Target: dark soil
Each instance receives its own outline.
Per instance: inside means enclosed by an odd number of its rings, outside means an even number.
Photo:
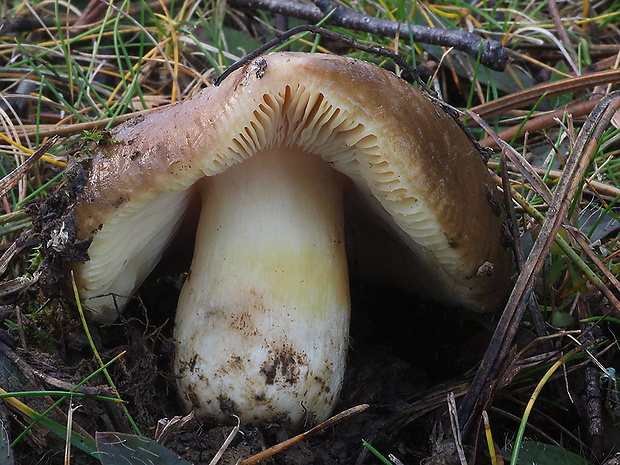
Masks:
[[[381,463],[361,444],[363,438],[385,455],[393,454],[406,464],[416,463],[433,453],[429,440],[433,426],[445,413],[445,392],[428,403],[417,403],[425,394],[440,390],[442,384],[458,381],[481,359],[490,333],[469,314],[418,302],[410,296],[357,284],[352,292],[353,310],[348,367],[344,386],[336,412],[361,404],[370,404],[368,409],[317,435],[280,452],[264,463],[289,464]],[[125,355],[109,368],[112,378],[132,417],[145,436],[153,438],[159,420],[188,414],[177,401],[174,380],[171,375],[171,362],[174,350],[171,334],[178,284],[161,278],[146,286],[119,323],[109,327],[90,328],[103,360],[107,361],[125,350]],[[28,320],[26,327],[28,350],[19,349],[18,332],[4,334],[14,338],[6,341],[28,364],[53,377],[77,383],[98,368],[75,309],[52,303],[53,310]],[[229,425],[214,425],[202,420],[192,420],[181,428],[171,428],[163,443],[194,465],[209,463],[232,429]],[[243,425],[219,463],[234,464],[241,458],[247,458],[298,433],[276,425],[262,426]],[[118,404],[80,399],[73,419],[91,435],[98,431],[135,432]],[[38,427],[14,448],[18,464],[62,464],[64,459],[64,440]],[[4,418],[10,418],[10,433],[13,438],[23,430],[20,417],[4,410]],[[100,463],[74,448],[71,465]],[[42,397],[27,403],[40,412],[48,406]],[[32,329],[36,323],[48,334],[45,338],[37,337]],[[101,375],[90,382],[91,386],[107,386],[106,380]],[[51,416],[61,423],[67,421],[56,415]],[[456,386],[452,389],[458,394],[460,388]]]

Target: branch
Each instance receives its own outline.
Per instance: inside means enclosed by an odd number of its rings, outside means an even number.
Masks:
[[[480,54],[481,63],[494,70],[500,71],[504,70],[508,59],[507,51],[498,41],[490,39],[484,39],[475,34],[460,30],[451,30],[415,25],[382,19],[374,18],[356,12],[348,8],[328,0],[315,0],[315,6],[288,0],[228,0],[229,4],[238,8],[259,9],[314,22],[320,21],[328,13],[335,10],[325,23],[332,25],[371,33],[387,37],[407,37],[412,36],[414,41],[435,45],[451,47],[466,53],[475,58]]]

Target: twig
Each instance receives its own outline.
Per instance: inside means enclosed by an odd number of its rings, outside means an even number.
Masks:
[[[16,317],[17,321],[18,329],[19,334],[22,348],[26,351],[28,351],[27,340],[25,335],[25,331],[23,327],[23,320],[21,308],[19,306],[15,306]]]
[[[568,35],[564,27],[559,11],[556,0],[549,0],[548,5],[548,9],[549,13],[553,20],[555,26],[557,34],[560,39],[565,47],[571,52],[572,57],[575,57],[576,55],[575,51]]]
[[[613,199],[620,196],[620,189],[604,182],[593,180],[589,180],[587,184],[592,192],[599,195]],[[563,172],[559,170],[549,170],[534,166],[532,168],[538,175],[542,176],[546,175],[548,179],[553,180],[558,179]],[[506,165],[507,170],[512,173],[521,173],[515,165],[508,163]],[[494,161],[490,161],[486,164],[490,169],[494,170],[498,168],[500,164]],[[505,139],[500,135],[503,133],[498,133],[498,135],[501,139]]]
[[[389,454],[388,457],[388,459],[394,463],[394,465],[404,465],[402,461],[401,461],[396,457],[392,454]]]
[[[237,8],[259,9],[286,16],[316,22],[322,19],[324,15],[318,7],[305,3],[288,0],[229,0],[228,4]]]
[[[447,396],[448,408],[451,424],[453,435],[454,442],[458,453],[459,460],[462,465],[467,465],[467,461],[464,450],[458,420],[458,416],[454,393],[450,391]]]
[[[566,115],[571,115],[576,118],[589,114],[600,100],[600,98],[592,96],[589,100],[583,101],[576,101],[556,110],[544,113],[530,119],[523,125],[519,124],[498,133],[499,137],[504,140],[512,140],[513,138],[522,137],[527,133],[535,132],[556,125],[556,119],[562,119]],[[481,146],[491,148],[498,148],[498,144],[494,141],[492,137],[488,137],[479,141]]]
[[[377,55],[386,57],[392,60],[403,69],[410,73],[424,90],[432,96],[434,93],[427,87],[425,82],[420,79],[416,69],[406,62],[404,57],[394,53],[383,47],[368,46],[360,43],[355,39],[332,31],[323,27],[311,25],[302,25],[291,29],[269,41],[265,43],[240,59],[229,67],[218,77],[214,81],[214,86],[219,86],[223,80],[227,78],[232,72],[244,66],[267,51],[276,46],[281,44],[289,38],[301,32],[310,32],[315,34],[319,34],[330,39],[342,42],[353,48]]]
[[[59,138],[58,136],[54,136],[49,139],[32,155],[22,164],[17,167],[10,173],[0,180],[0,197],[5,195],[9,190],[17,184],[31,167],[58,142]]]
[[[297,443],[314,435],[325,429],[335,425],[345,419],[362,412],[368,408],[369,404],[362,404],[346,410],[332,417],[320,424],[309,430],[261,452],[247,459],[238,462],[239,465],[254,465]]]
[[[23,246],[19,245],[15,240],[6,250],[0,258],[0,275],[4,274],[13,257],[23,249]]]
[[[127,113],[123,115],[119,115],[115,118],[104,118],[99,120],[70,124],[66,124],[61,126],[51,125],[42,125],[38,127],[29,125],[25,126],[26,132],[21,134],[25,137],[35,137],[38,133],[39,137],[66,136],[81,134],[85,130],[101,129],[106,128],[109,124],[117,125],[131,119],[151,113],[165,107],[170,106],[170,103],[159,107]]]
[[[599,462],[603,455],[603,448],[604,426],[602,419],[603,418],[600,369],[595,365],[599,362],[590,354],[591,360],[586,367],[584,375],[586,390],[586,402],[587,426],[590,449],[593,456]],[[601,336],[601,328],[591,321],[585,322],[583,320],[592,317],[589,306],[582,298],[577,305],[579,318],[581,322],[579,327],[584,335],[583,340],[593,345],[597,338]]]
[[[32,277],[22,276],[9,280],[0,283],[0,297],[2,297],[19,292],[23,291],[36,283],[41,275],[41,272],[35,272]]]
[[[460,408],[460,422],[466,433],[475,422],[474,414],[486,393],[487,389],[504,363],[517,330],[534,285],[536,277],[541,270],[546,256],[570,205],[583,175],[602,135],[612,117],[620,105],[620,92],[615,92],[604,98],[595,108],[581,130],[567,162],[543,225],[516,283],[471,386]]]
[[[71,398],[68,411],[67,420],[65,446],[64,465],[70,465],[71,457],[71,443],[73,420],[73,414],[80,406],[73,407],[73,399]]]
[[[519,235],[518,226],[511,189],[505,188],[510,185],[506,163],[506,151],[503,150],[501,156],[501,173],[502,185],[504,188],[504,200],[511,228],[512,237],[514,238],[514,244],[513,249],[518,273],[521,273],[524,261],[524,255],[521,243],[518,239]],[[542,337],[548,334],[545,323],[534,295],[532,294],[528,303],[528,308],[534,327],[535,332],[538,337]],[[550,352],[553,349],[550,341],[544,340],[543,347],[546,352]]]
[[[620,81],[620,69],[610,69],[581,76],[568,78],[563,80],[534,86],[526,90],[514,93],[486,103],[470,109],[484,119],[500,114],[508,109],[519,108],[537,102],[542,96],[548,98],[574,92],[588,88]]]
[[[209,464],[210,465],[217,465],[217,464],[232,441],[239,431],[240,427],[240,421],[239,417],[235,417],[237,421],[237,425],[233,428],[220,448]]]
[[[328,24],[390,37],[407,37],[412,36],[414,41],[436,45],[451,47],[464,52],[476,58],[480,52],[481,63],[497,71],[505,69],[508,59],[507,51],[503,47],[500,42],[490,39],[484,39],[477,35],[463,30],[450,30],[410,24],[370,17],[356,12],[344,6],[328,0],[315,0],[315,6],[296,2],[289,0],[228,0],[230,5],[240,8],[259,9],[302,19],[313,22],[318,22],[330,11],[335,10],[331,17],[327,20]]]
[[[193,409],[190,413],[182,417],[180,416],[176,416],[171,419],[163,418],[158,421],[155,432],[155,441],[163,445],[165,445],[175,431],[176,432],[186,431],[193,422],[195,416],[195,412]]]

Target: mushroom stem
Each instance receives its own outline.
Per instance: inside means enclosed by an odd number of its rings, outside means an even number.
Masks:
[[[175,362],[179,389],[188,405],[197,409],[197,413],[226,421],[234,413],[243,421],[258,422],[279,417],[299,426],[303,420],[320,421],[328,417],[339,394],[345,366],[350,309],[342,204],[343,176],[318,157],[288,149],[269,149],[229,168],[223,174],[203,180],[201,186],[203,204],[191,271],[181,293],[176,316],[175,337],[180,342]]]

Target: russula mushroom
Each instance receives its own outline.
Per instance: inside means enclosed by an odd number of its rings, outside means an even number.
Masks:
[[[259,58],[229,76],[219,87],[210,87],[183,102],[122,124],[111,132],[111,143],[94,148],[87,163],[89,179],[74,209],[78,239],[92,238],[88,261],[72,265],[82,300],[98,322],[111,324],[158,261],[178,229],[184,212],[196,195],[202,200],[192,265],[178,303],[174,333],[178,346],[174,367],[182,400],[199,414],[226,420],[233,412],[244,421],[259,422],[274,418],[298,424],[303,420],[321,421],[331,413],[342,383],[348,340],[349,309],[348,268],[390,286],[410,289],[430,299],[479,311],[494,310],[503,304],[510,286],[510,257],[501,240],[502,217],[494,188],[477,149],[462,128],[448,115],[405,81],[372,64],[343,57],[318,54],[279,53]],[[347,263],[346,249],[354,255]]]

